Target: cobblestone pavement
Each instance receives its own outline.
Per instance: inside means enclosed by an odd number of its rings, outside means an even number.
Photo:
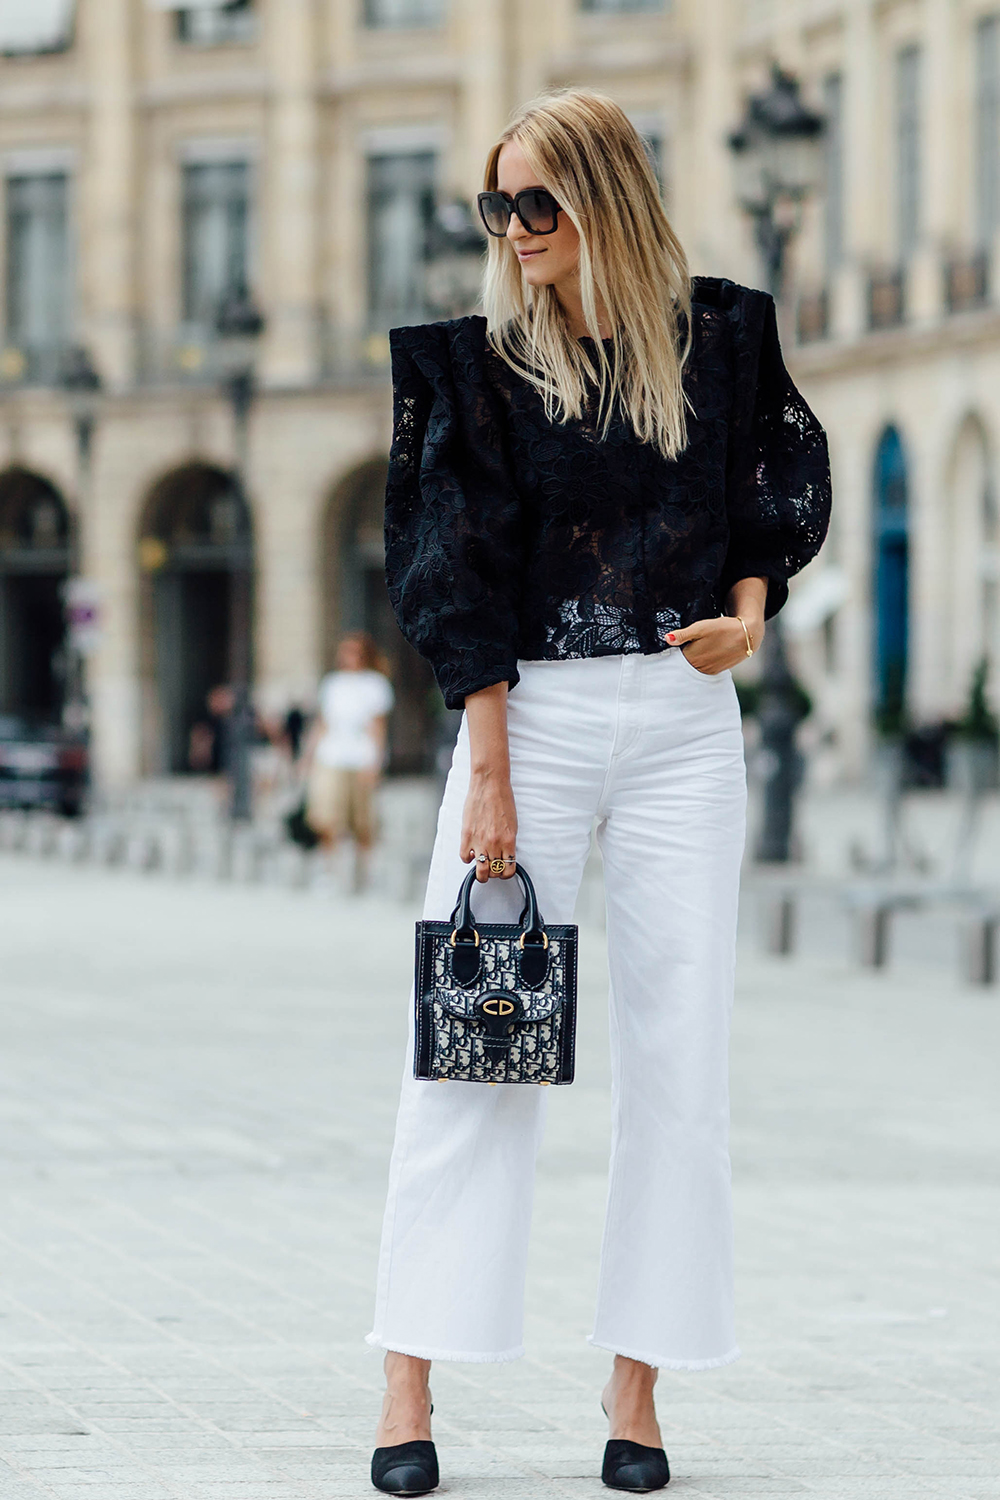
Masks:
[[[378,1357],[363,1346],[403,1033],[413,911],[391,903],[78,869],[22,858],[0,858],[2,1217],[0,1221],[0,1495],[5,1500],[261,1500],[312,1500],[369,1494],[366,1469],[381,1377]],[[926,969],[863,978],[841,965],[761,960],[748,953],[742,966],[734,1052],[734,1139],[743,1361],[722,1371],[660,1380],[660,1405],[678,1493],[729,1499],[799,1494],[818,1497],[1000,1496],[997,1061],[1000,1056],[1000,993],[963,991]],[[596,1277],[608,1124],[600,936],[585,932],[580,1082],[553,1095],[541,1170],[530,1282],[529,1358],[509,1366],[439,1366],[434,1383],[444,1494],[474,1500],[596,1496],[604,1432],[597,1401],[608,1358],[585,1345]]]

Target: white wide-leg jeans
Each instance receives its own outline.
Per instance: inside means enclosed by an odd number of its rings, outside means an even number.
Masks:
[[[728,1036],[733,987],[738,882],[745,828],[745,780],[740,716],[731,675],[705,676],[676,649],[654,656],[631,655],[556,662],[523,662],[508,707],[512,782],[518,816],[517,858],[532,876],[546,921],[570,923],[596,817],[607,900],[613,1101],[610,1179],[593,1344],[655,1366],[692,1370],[722,1365],[738,1357],[734,1334],[730,1165],[728,1151]],[[523,1296],[535,1161],[549,1091],[536,1086],[414,1081],[412,1076],[412,1004],[410,1050],[404,1075],[381,1248],[373,1345],[428,1359],[501,1362],[521,1355]],[[427,919],[448,919],[467,868],[460,860],[459,839],[470,770],[467,728],[463,722],[439,817],[424,911]],[[522,897],[518,881],[491,881],[477,893],[475,908],[484,921],[516,921]]]

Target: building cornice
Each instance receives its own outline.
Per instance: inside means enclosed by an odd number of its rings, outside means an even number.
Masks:
[[[150,384],[106,391],[101,397],[96,409],[96,424],[133,419],[138,416],[172,415],[209,403],[221,411],[228,411],[229,398],[214,386]],[[374,376],[362,379],[324,380],[302,385],[260,386],[255,397],[254,412],[256,417],[266,417],[269,411],[296,403],[309,407],[322,407],[331,403],[380,409],[391,407],[391,385],[387,371],[384,376]],[[0,429],[14,422],[37,420],[48,422],[64,418],[69,423],[73,416],[66,394],[55,388],[34,386],[0,391]]]
[[[1000,350],[1000,308],[954,315],[932,326],[923,328],[897,328],[868,333],[861,338],[849,341],[824,341],[796,347],[789,352],[789,363],[796,375],[807,379],[857,373],[932,359],[941,356],[992,346]]]
[[[204,103],[250,98],[256,100],[269,97],[273,91],[273,81],[264,69],[233,70],[166,76],[143,84],[137,91],[138,102],[145,108],[158,108],[177,104]]]
[[[562,84],[579,81],[582,74],[622,75],[654,71],[681,72],[687,70],[694,58],[690,42],[680,39],[651,41],[647,39],[625,40],[610,42],[604,38],[589,45],[585,42],[554,55],[547,68],[550,82]]]
[[[39,113],[60,114],[75,112],[87,107],[92,99],[92,89],[82,79],[68,79],[11,83],[6,78],[0,90],[0,113],[4,116],[30,115]]]
[[[330,68],[321,80],[321,92],[328,97],[345,96],[368,90],[394,89],[400,86],[421,86],[454,87],[462,82],[462,58],[456,55],[420,52],[363,62],[348,68]]]

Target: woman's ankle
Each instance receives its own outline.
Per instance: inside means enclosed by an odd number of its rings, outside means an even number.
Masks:
[[[389,1351],[386,1355],[384,1365],[386,1388],[376,1438],[376,1447],[389,1447],[412,1441],[430,1440],[430,1416],[431,1400],[428,1382],[431,1362]]]
[[[658,1369],[616,1354],[613,1369],[604,1393],[603,1401],[610,1421],[610,1437],[628,1440],[652,1447],[663,1446],[656,1415],[653,1390],[658,1377]]]

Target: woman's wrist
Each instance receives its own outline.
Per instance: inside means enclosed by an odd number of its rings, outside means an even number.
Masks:
[[[751,638],[752,644],[755,649],[763,635],[764,629],[764,617],[762,612],[748,609],[735,612],[734,617],[742,622]]]
[[[494,759],[474,760],[471,766],[471,775],[472,779],[482,783],[497,782],[510,782],[510,770],[509,757],[499,757]]]

